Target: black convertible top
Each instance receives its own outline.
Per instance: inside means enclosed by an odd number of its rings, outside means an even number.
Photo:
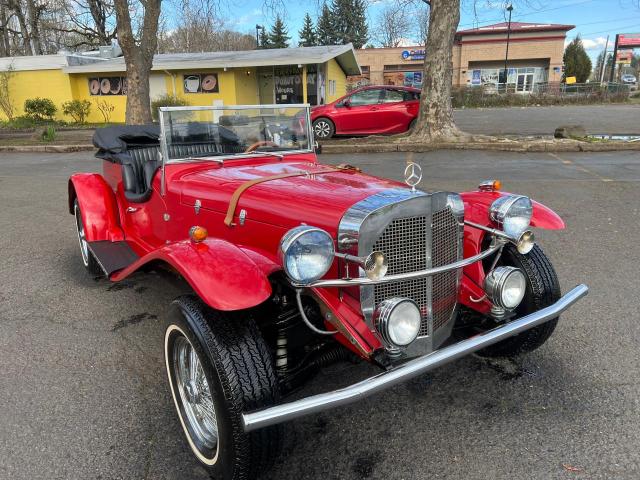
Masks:
[[[123,163],[124,157],[128,157],[128,151],[142,147],[158,147],[160,143],[160,126],[153,124],[147,125],[122,125],[97,128],[93,136],[93,144],[98,150],[95,157],[117,163]],[[171,148],[181,145],[206,144],[212,146],[236,146],[241,145],[238,136],[231,130],[219,125],[202,122],[189,122],[173,126],[170,132]]]
[[[93,144],[98,150],[98,154],[116,154],[125,152],[129,145],[159,145],[160,129],[158,125],[149,124],[151,125],[122,125],[97,128],[93,136]]]

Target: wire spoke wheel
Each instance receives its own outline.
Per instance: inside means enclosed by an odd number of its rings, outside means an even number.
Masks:
[[[89,264],[89,250],[88,243],[86,239],[85,230],[80,211],[77,204],[74,209],[75,218],[76,222],[77,232],[81,253],[83,262],[86,268]]]
[[[204,369],[196,351],[186,337],[180,335],[174,342],[172,352],[172,366],[177,388],[184,412],[184,419],[188,424],[189,430],[196,444],[201,445],[210,450],[216,450],[218,441],[218,428],[211,390],[204,373]]]

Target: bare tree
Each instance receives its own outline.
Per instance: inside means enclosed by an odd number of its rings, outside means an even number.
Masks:
[[[401,5],[387,5],[376,18],[374,38],[384,47],[398,47],[407,36],[410,30],[410,22]]]
[[[116,37],[115,14],[113,0],[65,0],[59,3],[60,22],[49,27],[54,31],[65,34],[66,48],[78,48],[82,46],[93,47],[101,45],[108,45]]]
[[[129,0],[114,0],[117,23],[118,39],[124,55],[127,74],[126,124],[141,124],[150,123],[152,119],[150,101],[149,78],[157,45],[158,24],[161,6],[161,0],[132,0],[130,5]],[[133,20],[140,24],[135,34]],[[130,13],[130,8],[134,11],[134,17]]]
[[[425,5],[419,5],[419,8],[414,17],[415,19],[415,29],[419,44],[425,47],[427,39],[429,28],[429,17],[430,13],[429,8]]]

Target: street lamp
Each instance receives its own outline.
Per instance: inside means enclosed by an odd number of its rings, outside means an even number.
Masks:
[[[255,29],[256,27],[256,47],[258,48],[260,47],[259,36],[259,30],[264,30],[264,26],[263,26],[256,24]]]
[[[513,8],[512,4],[509,4],[507,8],[506,8],[509,13],[507,32],[507,37],[506,48],[504,68],[504,75],[505,91],[506,93],[507,85],[508,74],[507,65],[509,48],[511,20]]]

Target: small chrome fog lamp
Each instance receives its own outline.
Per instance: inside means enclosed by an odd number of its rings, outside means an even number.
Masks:
[[[406,298],[394,297],[383,301],[378,305],[374,313],[373,318],[375,327],[381,337],[389,346],[397,348],[405,347],[412,343],[417,337],[419,333],[421,322],[421,314],[417,305],[413,300]]]
[[[535,237],[533,231],[527,230],[521,234],[516,243],[516,247],[519,253],[524,254],[528,254],[532,249],[535,244]]]
[[[486,293],[494,305],[505,310],[513,310],[519,305],[523,298],[526,290],[526,280],[522,271],[514,267],[506,266],[500,266],[491,271],[485,278],[484,287]]]
[[[386,257],[383,252],[378,251],[374,251],[366,257],[363,263],[362,267],[367,277],[372,280],[378,280],[385,276],[388,270],[388,262]]]

